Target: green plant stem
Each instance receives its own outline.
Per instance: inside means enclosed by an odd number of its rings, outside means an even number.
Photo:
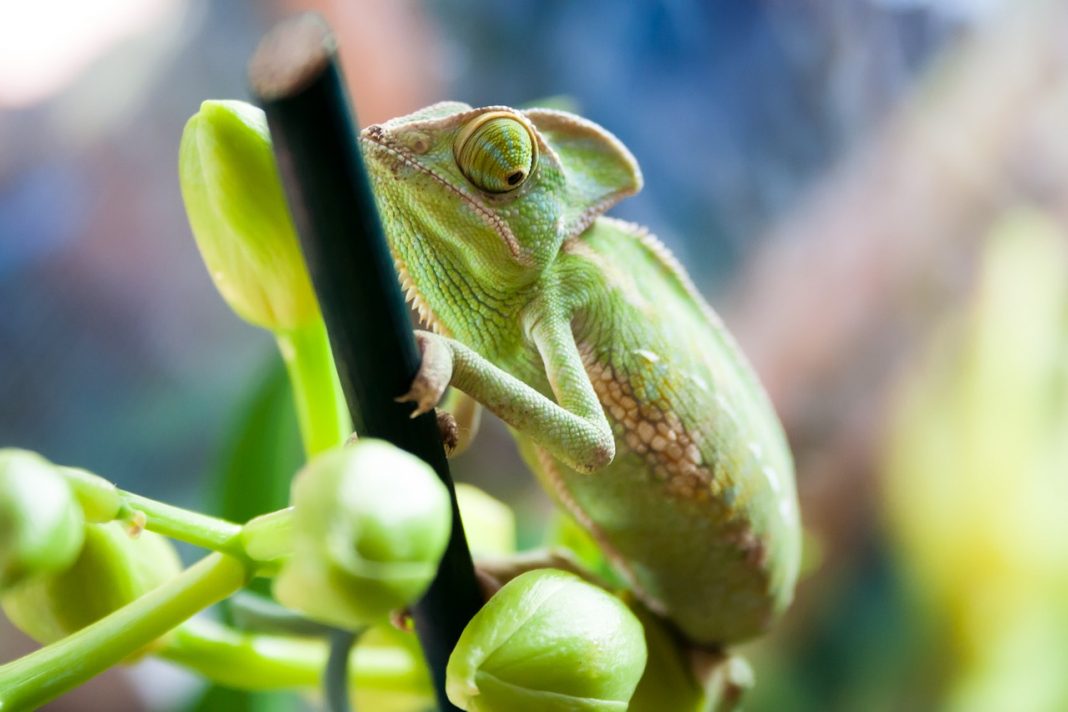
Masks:
[[[252,631],[267,635],[313,637],[327,637],[334,629],[325,624],[317,622],[279,604],[272,599],[247,591],[242,591],[235,594],[229,601],[230,617],[235,627],[243,631]]]
[[[173,579],[113,613],[65,638],[0,667],[0,711],[34,709],[127,658],[201,610],[230,595],[245,585],[250,574],[246,563],[229,556],[214,552]]]
[[[352,431],[352,422],[336,370],[324,321],[320,318],[311,325],[291,332],[276,333],[276,339],[286,365],[292,388],[306,456],[309,460],[317,454],[342,444]],[[327,666],[327,690],[332,691],[341,690],[342,697],[347,696],[344,662],[337,664],[335,658],[344,655],[347,659],[350,645],[343,649],[332,649]],[[337,710],[328,699],[328,708],[338,712],[348,709],[348,705]],[[338,640],[336,636],[331,636],[332,641]]]
[[[241,534],[244,551],[252,560],[263,563],[276,563],[292,554],[292,530],[293,508],[289,507],[256,517],[245,524]]]
[[[272,690],[316,687],[321,683],[328,656],[328,647],[323,639],[241,632],[213,622],[196,620],[188,622],[168,638],[166,647],[157,655],[193,670],[218,683],[235,688],[251,690]],[[362,690],[431,692],[426,674],[417,655],[399,646],[358,646],[348,662],[349,682]]]
[[[290,537],[292,509],[288,508],[259,516],[242,526],[225,520],[154,500],[130,492],[118,491],[123,503],[117,514],[118,519],[137,521],[137,513],[145,515],[143,525],[145,529],[204,548],[256,563],[273,563],[291,553]]]
[[[349,697],[349,684],[348,673],[352,656],[352,649],[360,633],[343,630],[335,630],[329,635],[330,649],[323,679],[323,693],[327,709],[331,712],[350,712],[351,708]]]
[[[143,526],[148,530],[204,548],[229,554],[241,558],[246,557],[240,538],[243,526],[210,515],[206,515],[123,491],[122,495],[124,506],[119,514],[119,518],[128,518],[136,512],[141,512],[146,517]]]
[[[292,331],[274,333],[290,378],[303,441],[308,458],[323,451],[341,445],[352,431],[351,421],[338,378],[324,322],[321,318],[309,325]]]

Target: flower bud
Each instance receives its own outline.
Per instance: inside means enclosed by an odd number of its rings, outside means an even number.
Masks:
[[[206,101],[186,125],[181,142],[179,161],[180,183],[190,224],[208,271],[225,300],[237,314],[251,323],[275,331],[289,331],[308,324],[319,317],[319,310],[284,197],[263,112],[250,104],[237,101]]]
[[[14,449],[0,450],[0,593],[40,574],[62,571],[74,561],[83,544],[83,513],[68,484],[52,464],[35,453]]]
[[[451,504],[447,490],[430,467],[417,458],[385,442],[365,439],[350,447],[329,451],[313,459],[297,476],[292,487],[293,523],[293,554],[284,564],[274,584],[275,597],[282,603],[317,620],[350,629],[385,620],[390,611],[408,606],[423,594],[434,577],[451,531]]]
[[[581,709],[593,712],[626,710],[646,664],[646,645],[641,624],[627,606],[611,594],[568,573],[550,568],[521,574],[498,591],[465,628],[447,666],[447,693],[452,703],[469,712],[550,712]]]
[[[77,560],[65,571],[32,580],[6,594],[2,600],[3,609],[13,623],[22,631],[42,644],[50,643],[73,633],[129,603],[181,572],[181,564],[173,547],[167,539],[151,532],[144,532],[133,538],[119,521],[105,524],[84,524],[84,542]]]
[[[514,513],[507,505],[478,488],[464,483],[457,483],[455,487],[459,509],[469,547],[475,556],[506,556],[516,552],[516,529]]]
[[[75,497],[80,505],[86,521],[97,523],[107,522],[119,517],[123,503],[123,499],[115,485],[101,477],[79,468],[67,467],[60,467],[59,471],[63,474]]]
[[[582,568],[600,579],[609,583],[612,587],[622,589],[628,585],[614,570],[596,540],[569,515],[557,510],[549,524],[545,544],[551,549],[563,548],[570,551]]]

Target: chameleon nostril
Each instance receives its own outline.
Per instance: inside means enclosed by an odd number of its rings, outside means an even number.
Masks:
[[[405,138],[405,142],[412,153],[419,155],[425,154],[430,148],[430,142],[429,137],[423,133],[412,132]]]

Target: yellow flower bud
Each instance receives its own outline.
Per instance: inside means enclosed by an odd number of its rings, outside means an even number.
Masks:
[[[1063,514],[1068,495],[1068,392],[1063,388],[1068,371],[1068,333],[1065,328],[1068,305],[1068,256],[1063,228],[1039,212],[1011,211],[995,225],[984,247],[974,300],[965,313],[950,314],[926,357],[915,366],[900,395],[887,450],[887,516],[902,568],[916,594],[935,619],[948,624],[958,656],[970,663],[1002,652],[1002,639],[1020,617],[1049,605],[1068,611],[1068,519]]]
[[[516,529],[514,513],[507,505],[478,488],[465,483],[457,483],[455,487],[459,509],[469,547],[475,556],[507,556],[516,552]]]
[[[225,300],[238,315],[252,323],[273,331],[289,331],[307,325],[321,317],[284,196],[263,111],[249,104],[237,101],[206,101],[186,125],[180,146],[179,171],[182,192],[190,224],[208,271]]]

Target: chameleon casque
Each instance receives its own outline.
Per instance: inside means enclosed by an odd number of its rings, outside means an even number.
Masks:
[[[637,597],[697,645],[719,646],[760,635],[791,601],[800,563],[800,525],[791,459],[781,427],[765,393],[735,343],[666,248],[642,227],[602,216],[617,201],[640,190],[642,177],[634,157],[616,138],[596,124],[566,112],[544,109],[478,108],[448,101],[363,130],[360,139],[406,296],[433,333],[417,331],[424,361],[407,400],[417,401],[417,413],[433,409],[449,385],[491,410],[511,427],[522,454],[556,502],[592,535]]]

